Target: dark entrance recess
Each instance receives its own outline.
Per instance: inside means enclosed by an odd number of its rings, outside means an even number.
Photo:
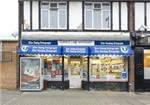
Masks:
[[[135,91],[143,91],[144,89],[144,48],[142,47],[136,47],[135,50],[134,54],[135,56]]]

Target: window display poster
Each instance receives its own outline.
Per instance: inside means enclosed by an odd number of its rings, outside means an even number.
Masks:
[[[128,68],[127,70],[128,66],[127,63],[124,57],[103,57],[99,58],[100,59],[96,58],[90,59],[92,60],[90,61],[95,63],[91,63],[90,68],[91,66],[91,70],[90,79],[92,80],[113,81],[128,81]]]
[[[41,60],[40,58],[32,57],[22,57],[20,61],[20,89],[23,90],[41,90]]]
[[[44,65],[44,80],[51,81],[56,80],[60,80],[61,82],[62,76],[62,65],[60,64],[62,64],[60,60],[61,59],[48,59],[50,60],[45,60]]]

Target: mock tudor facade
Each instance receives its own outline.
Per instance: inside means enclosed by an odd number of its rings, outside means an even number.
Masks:
[[[143,88],[138,85],[142,83],[142,79],[138,81],[137,77],[142,76],[136,73],[138,70],[136,63],[136,47],[134,35],[138,33],[137,32],[141,26],[149,26],[150,24],[148,19],[150,6],[148,1],[130,0],[97,0],[95,1],[91,0],[89,1],[79,0],[19,0],[19,47],[18,51],[20,63],[19,67],[20,71],[20,90],[25,91],[39,91],[45,88],[58,88],[62,89],[75,88],[80,88],[88,90],[92,89],[101,90],[121,90],[125,91],[134,90],[134,88],[138,90],[144,90],[146,85]],[[147,69],[146,73],[150,72]],[[132,37],[129,36],[131,32]]]

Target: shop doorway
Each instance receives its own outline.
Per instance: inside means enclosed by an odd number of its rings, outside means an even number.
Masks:
[[[81,88],[81,78],[82,80],[81,75],[81,69],[82,59],[79,58],[81,57],[70,57],[69,64],[70,62],[69,67],[69,74],[70,88]]]

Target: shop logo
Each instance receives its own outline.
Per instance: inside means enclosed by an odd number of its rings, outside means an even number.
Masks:
[[[121,46],[120,48],[121,52],[126,53],[128,53],[129,50],[127,46]]]
[[[28,50],[28,46],[22,46],[21,50],[24,52],[27,52]]]

